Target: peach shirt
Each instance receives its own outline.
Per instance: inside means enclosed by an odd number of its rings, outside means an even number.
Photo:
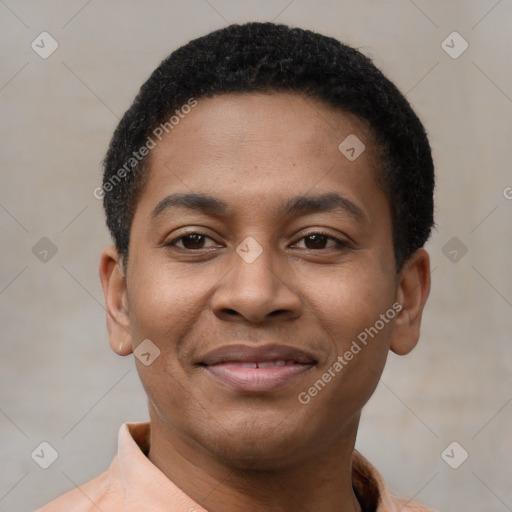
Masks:
[[[149,445],[150,422],[142,423],[124,423],[120,428],[118,440],[118,451],[111,464],[109,469],[92,480],[63,495],[35,512],[208,512],[175,485],[146,457]],[[362,496],[376,496],[378,503],[376,512],[435,512],[420,505],[393,497],[389,492],[381,475],[356,449],[353,456],[353,484]]]

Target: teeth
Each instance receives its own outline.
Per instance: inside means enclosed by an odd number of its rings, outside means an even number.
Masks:
[[[272,361],[254,362],[242,363],[242,367],[245,368],[261,368],[278,367],[282,367],[288,364],[285,360],[278,360],[276,361]],[[294,364],[294,362],[291,363]]]
[[[287,366],[291,366],[297,364],[292,360],[284,361],[286,360],[277,360],[275,361],[251,362],[245,362],[240,365],[244,368],[252,369],[261,368],[280,367]]]
[[[283,366],[287,363],[283,360],[280,360],[276,361],[257,362],[259,368],[264,368],[280,366]]]

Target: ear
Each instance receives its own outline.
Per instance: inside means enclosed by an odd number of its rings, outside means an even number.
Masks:
[[[120,355],[124,356],[132,353],[132,343],[130,331],[129,308],[126,282],[126,278],[123,273],[122,261],[114,245],[105,248],[101,256],[99,270],[99,274],[103,290],[106,309],[106,320],[109,337],[109,342],[113,351]]]
[[[430,259],[428,253],[423,249],[419,249],[406,261],[399,275],[399,283],[397,293],[397,301],[403,306],[396,318],[390,348],[393,352],[399,355],[406,355],[415,347],[419,339],[422,313],[426,302],[430,292],[431,281],[430,266]]]

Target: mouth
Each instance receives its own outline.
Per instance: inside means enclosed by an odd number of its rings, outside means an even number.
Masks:
[[[212,351],[205,355],[199,365],[205,368],[210,376],[227,384],[231,387],[239,391],[257,392],[268,391],[281,387],[310,370],[317,362],[312,355],[296,348],[278,345],[269,345],[258,347],[243,345],[230,345]]]

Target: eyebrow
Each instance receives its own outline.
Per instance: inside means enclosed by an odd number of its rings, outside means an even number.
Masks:
[[[361,208],[348,199],[336,193],[328,193],[320,195],[303,195],[297,196],[287,199],[277,212],[283,215],[304,214],[319,212],[339,211],[343,212],[359,222],[363,222],[367,217]],[[158,203],[151,214],[151,218],[154,219],[161,215],[164,211],[174,207],[179,207],[201,212],[207,215],[221,216],[230,212],[228,204],[221,200],[210,195],[198,193],[190,193],[184,194],[176,193],[167,196]]]
[[[313,196],[303,195],[294,197],[287,200],[283,209],[283,214],[293,214],[297,213],[304,214],[319,212],[341,211],[347,214],[360,223],[367,217],[361,208],[348,199],[336,193],[327,193],[320,195]]]
[[[166,210],[172,207],[181,207],[193,210],[198,210],[206,214],[210,214],[217,215],[225,213],[229,210],[228,205],[223,201],[210,195],[195,193],[180,194],[176,193],[167,196],[159,202],[152,212],[150,217],[154,219]]]

